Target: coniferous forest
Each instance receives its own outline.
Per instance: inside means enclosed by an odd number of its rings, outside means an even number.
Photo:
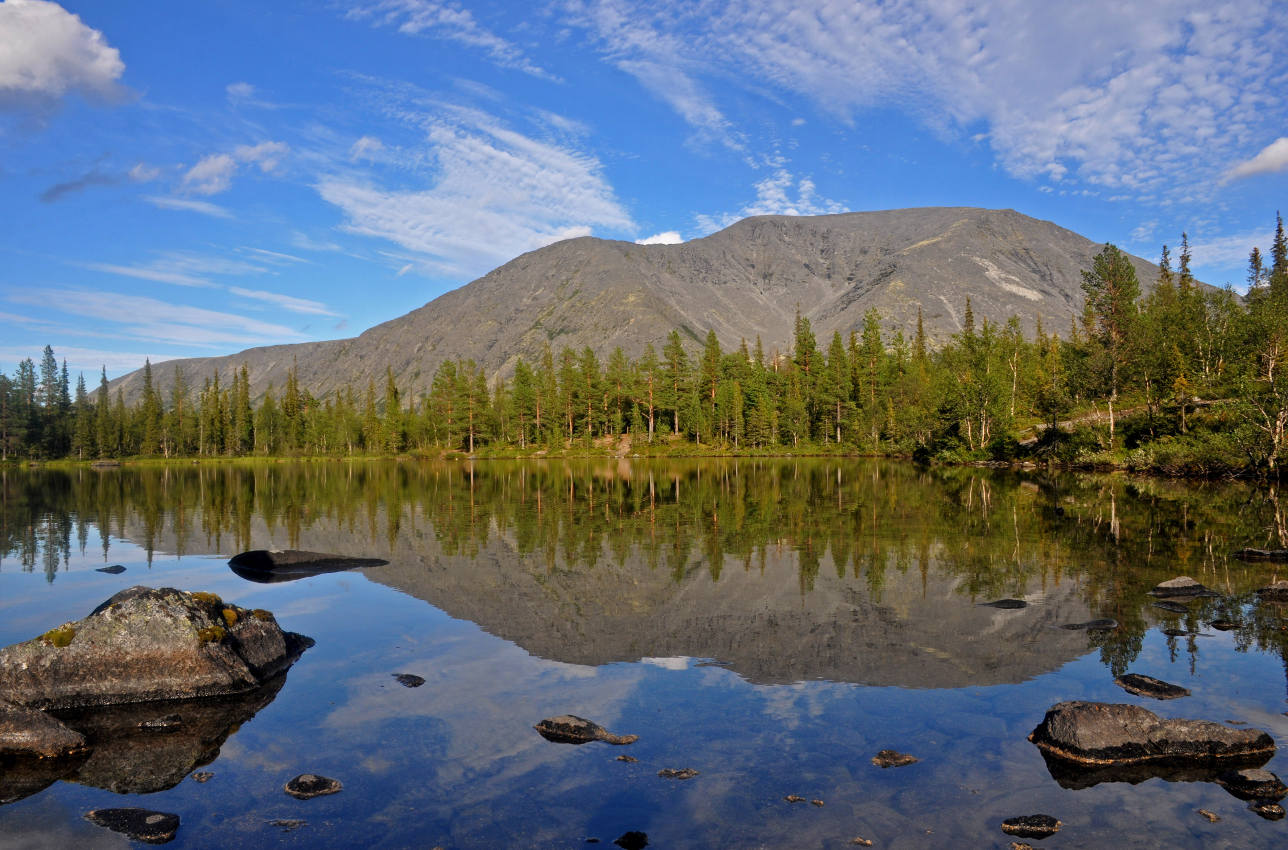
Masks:
[[[284,385],[253,400],[245,366],[226,385],[216,376],[160,374],[145,365],[143,396],[132,405],[110,392],[105,371],[92,391],[80,375],[72,389],[67,368],[47,345],[39,363],[24,359],[12,376],[0,375],[0,454],[5,461],[60,458],[305,456],[606,451],[640,453],[852,453],[906,455],[951,462],[1032,460],[1178,474],[1282,476],[1288,447],[1288,244],[1279,217],[1269,258],[1253,248],[1248,262],[1246,298],[1197,283],[1184,235],[1175,264],[1166,245],[1147,296],[1125,254],[1107,244],[1083,275],[1086,310],[1064,327],[1041,327],[1028,339],[1015,318],[1003,325],[974,320],[968,301],[961,332],[933,351],[918,323],[914,338],[883,334],[882,317],[873,310],[848,338],[817,339],[807,318],[798,315],[790,351],[765,351],[758,339],[727,352],[709,331],[699,353],[673,330],[661,350],[613,351],[603,363],[593,350],[545,349],[536,363],[519,362],[509,380],[491,380],[473,361],[448,360],[436,371],[429,393],[408,398],[389,371],[383,386],[350,387],[315,398],[290,375]]]

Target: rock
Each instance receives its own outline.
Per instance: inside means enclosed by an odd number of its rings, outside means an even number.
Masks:
[[[1197,813],[1204,817],[1211,823],[1219,822],[1221,819],[1217,814],[1205,809],[1198,809]]]
[[[1255,813],[1265,819],[1275,821],[1285,818],[1285,810],[1283,806],[1276,802],[1268,800],[1255,800],[1250,803],[1249,810]]]
[[[251,550],[235,556],[228,562],[231,569],[242,578],[259,583],[273,583],[297,580],[316,575],[358,568],[387,565],[389,561],[373,558],[356,558],[340,555],[294,550]]]
[[[787,802],[792,803],[798,803],[805,802],[807,798],[797,795],[793,794],[789,794],[784,798]]]
[[[984,607],[989,607],[1006,610],[1022,609],[1028,607],[1028,603],[1022,600],[1007,598],[984,603],[980,603]]]
[[[1174,760],[1182,762],[1205,762],[1274,754],[1275,742],[1266,732],[1254,729],[1237,729],[1208,721],[1160,718],[1146,709],[1134,705],[1071,701],[1054,705],[1028,739],[1049,755],[1084,765],[1101,766],[1121,766],[1157,760]]]
[[[627,763],[634,763],[638,762],[638,759],[632,756],[626,755],[620,755],[614,760]]]
[[[1160,629],[1163,634],[1169,637],[1187,637],[1192,635],[1193,633],[1181,629],[1169,628]]]
[[[1148,594],[1156,597],[1171,598],[1183,598],[1214,597],[1219,595],[1190,577],[1182,576],[1164,582],[1151,589]]]
[[[1222,619],[1217,619],[1209,623],[1210,627],[1219,631],[1230,631],[1238,628],[1239,624],[1230,620]]]
[[[422,686],[426,681],[424,678],[414,674],[401,673],[399,674],[392,674],[397,682],[407,688],[416,688]]]
[[[819,799],[813,799],[809,801],[813,805],[817,807],[823,807],[825,804],[823,800]]]
[[[1079,623],[1073,623],[1063,624],[1060,628],[1068,630],[1085,630],[1092,631],[1111,630],[1119,628],[1119,623],[1115,620],[1107,618],[1102,618]]]
[[[1034,846],[1027,843],[1019,842],[1011,842],[1007,850],[1035,850]]]
[[[97,568],[96,571],[103,573],[114,575],[118,575],[126,571],[126,568],[122,565],[117,564],[101,568]]]
[[[635,831],[628,831],[618,838],[614,840],[614,844],[626,850],[642,850],[649,845],[646,833]]]
[[[1268,586],[1261,588],[1256,591],[1258,597],[1261,601],[1278,602],[1288,602],[1288,580],[1279,580]]]
[[[562,715],[541,720],[534,728],[545,738],[553,742],[579,745],[597,740],[616,745],[624,745],[633,743],[638,740],[638,735],[617,735],[610,733],[601,726],[583,718],[571,715]]]
[[[87,751],[88,746],[84,736],[53,717],[37,710],[0,702],[0,757],[28,757],[46,759],[72,756]]]
[[[198,771],[191,774],[191,777],[195,782],[204,784],[210,780],[215,775],[211,772],[207,771]]]
[[[344,788],[339,780],[312,774],[301,774],[288,781],[283,787],[287,794],[302,800],[338,793]]]
[[[1189,696],[1192,692],[1185,688],[1142,674],[1129,673],[1115,678],[1115,683],[1130,693],[1162,700],[1166,700]]]
[[[876,754],[871,760],[872,764],[881,768],[900,767],[909,765],[918,762],[917,758],[905,753],[901,753],[891,749],[883,749]]]
[[[269,611],[251,611],[222,602],[217,595],[137,586],[117,593],[81,620],[53,629],[38,638],[0,649],[0,692],[13,702],[33,708],[57,710],[248,693],[279,672],[284,671],[312,641],[305,637],[282,631]]]
[[[72,778],[87,756],[83,753],[57,758],[41,758],[33,756],[10,756],[0,757],[0,805],[6,805],[36,794],[58,781]]]
[[[1288,562],[1288,549],[1282,549],[1274,550],[1251,548],[1245,548],[1237,551],[1233,554],[1236,558],[1247,561],[1265,561]]]
[[[290,832],[308,824],[306,821],[301,819],[276,819],[268,822],[269,825],[279,828],[284,832]]]
[[[1043,838],[1057,833],[1064,824],[1053,816],[1042,814],[1035,814],[1009,818],[1003,821],[1001,827],[1003,831],[1009,834],[1027,838]]]
[[[855,837],[851,842],[853,845],[869,847],[873,846],[873,841],[862,837]]]
[[[1244,800],[1264,800],[1276,802],[1288,795],[1288,789],[1277,775],[1267,770],[1258,768],[1226,771],[1217,776],[1216,782],[1234,796]]]
[[[1189,608],[1185,605],[1180,603],[1166,600],[1161,600],[1153,603],[1154,607],[1173,613],[1184,614],[1189,612]]]
[[[699,775],[699,771],[692,768],[683,768],[681,769],[667,768],[659,771],[657,776],[669,779],[685,780],[693,778]]]
[[[162,844],[173,840],[180,825],[180,819],[178,815],[137,808],[109,808],[90,811],[84,816],[87,820],[116,832],[124,834],[135,840],[151,844]]]

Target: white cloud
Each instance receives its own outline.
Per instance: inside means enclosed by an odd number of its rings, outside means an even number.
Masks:
[[[37,305],[103,323],[118,324],[122,336],[151,342],[209,346],[264,344],[301,340],[303,336],[294,329],[233,314],[122,293],[87,290],[45,290],[15,294],[9,299],[17,303]]]
[[[239,260],[182,252],[165,252],[148,264],[125,265],[102,263],[75,263],[80,267],[96,271],[139,279],[192,287],[213,287],[219,285],[209,279],[210,275],[245,276],[262,274],[268,271],[265,267]]]
[[[1264,256],[1268,255],[1268,250],[1273,240],[1273,230],[1259,230],[1240,234],[1202,239],[1191,243],[1192,266],[1199,267],[1228,268],[1245,266],[1253,247],[1260,247]],[[1173,248],[1173,265],[1176,261],[1176,252]],[[1237,284],[1242,281],[1230,281]]]
[[[698,215],[696,219],[699,227],[704,233],[712,233],[749,216],[770,215],[814,215],[833,214],[845,212],[847,208],[839,202],[818,196],[815,185],[809,177],[797,179],[785,169],[779,167],[773,174],[754,184],[756,199],[735,212],[715,215]]]
[[[531,62],[517,46],[480,24],[470,11],[454,3],[435,0],[377,0],[353,5],[345,15],[352,19],[370,19],[375,26],[396,26],[399,32],[409,35],[427,34],[483,50],[493,62],[501,67],[521,71],[541,78],[554,79],[548,72]]]
[[[179,271],[146,266],[124,266],[115,264],[99,263],[83,263],[82,267],[91,270],[116,275],[151,281],[191,287],[210,287],[215,285],[210,281]]]
[[[119,95],[118,81],[125,69],[118,50],[108,45],[102,33],[87,26],[76,16],[55,3],[38,0],[10,0],[0,4],[0,108],[9,103],[42,105],[55,102],[72,90],[88,96],[110,98]]]
[[[231,212],[225,208],[208,202],[189,199],[174,198],[161,196],[145,196],[144,200],[157,207],[163,209],[195,212],[206,215],[219,218],[232,218]]]
[[[150,182],[157,179],[162,174],[161,169],[139,162],[130,169],[128,173],[129,178],[135,182]]]
[[[204,195],[211,195],[221,193],[230,187],[232,178],[238,166],[233,157],[227,154],[212,154],[201,159],[185,174],[182,181],[184,190]]]
[[[1227,179],[1235,179],[1257,175],[1273,173],[1288,170],[1288,137],[1280,137],[1262,150],[1251,159],[1238,163],[1227,172]]]
[[[593,156],[531,138],[509,129],[483,114],[460,112],[454,124],[438,118],[428,120],[429,154],[437,168],[433,184],[425,188],[387,189],[349,175],[323,178],[316,187],[323,198],[345,211],[349,232],[390,240],[423,258],[423,267],[447,274],[479,273],[499,262],[558,240],[588,234],[597,226],[626,231],[634,226],[602,175],[600,163]]]
[[[338,314],[328,309],[324,303],[261,290],[251,290],[238,287],[229,287],[229,292],[237,296],[266,302],[295,313],[336,317]]]
[[[142,367],[146,359],[150,359],[154,363],[177,355],[159,355],[155,352],[149,353],[127,352],[62,345],[55,349],[55,355],[60,362],[66,360],[74,389],[76,373],[84,373],[88,390],[93,393],[96,387],[99,370],[105,367],[110,378]],[[24,358],[33,356],[31,352],[19,347],[0,348],[0,361],[17,362]]]
[[[278,168],[280,161],[289,151],[289,146],[283,142],[265,141],[253,146],[242,145],[235,149],[234,154],[239,162],[256,164],[262,172],[267,173],[274,171]]]
[[[245,249],[259,255],[265,261],[278,265],[290,265],[298,263],[311,263],[311,261],[289,254],[254,247]]]
[[[254,97],[256,92],[255,88],[252,84],[245,82],[235,82],[226,86],[226,94],[229,100],[236,102],[250,99]]]
[[[349,158],[354,161],[362,159],[373,159],[372,155],[383,151],[385,147],[381,140],[372,136],[364,135],[355,142],[351,147],[349,153]]]
[[[666,231],[642,239],[636,240],[636,243],[642,245],[651,245],[658,244],[667,245],[680,244],[684,241],[679,232],[675,231]]]
[[[295,231],[292,236],[291,244],[295,247],[303,250],[319,252],[338,252],[342,250],[341,246],[333,242],[320,241],[316,240],[301,232]]]

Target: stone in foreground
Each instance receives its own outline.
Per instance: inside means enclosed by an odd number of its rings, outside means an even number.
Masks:
[[[1161,583],[1148,592],[1151,596],[1163,598],[1181,598],[1214,597],[1218,594],[1189,576],[1181,576]]]
[[[872,764],[881,768],[900,767],[909,765],[918,762],[917,758],[909,754],[903,753],[890,749],[883,749],[876,754],[871,760]]]
[[[1128,673],[1114,679],[1115,683],[1128,692],[1135,695],[1148,697],[1161,700],[1169,700],[1191,695],[1191,690],[1142,674]]]
[[[1264,769],[1227,770],[1216,777],[1216,782],[1234,796],[1244,800],[1260,800],[1276,802],[1288,795],[1288,789],[1276,774]]]
[[[1129,765],[1153,761],[1186,762],[1207,762],[1274,754],[1275,743],[1268,733],[1254,729],[1239,729],[1208,721],[1181,719],[1163,719],[1140,706],[1079,701],[1070,701],[1054,705],[1028,739],[1049,755],[1085,766]]]
[[[571,715],[562,715],[542,720],[534,727],[543,737],[552,742],[579,745],[599,740],[616,745],[624,745],[633,743],[638,740],[638,735],[616,735],[609,732],[601,726],[583,718]]]
[[[291,581],[316,575],[358,568],[387,565],[389,561],[373,558],[357,558],[340,555],[297,550],[251,550],[235,556],[228,562],[231,569],[244,579],[261,583],[271,583]]]
[[[174,839],[180,824],[180,819],[178,815],[137,808],[110,808],[89,811],[84,817],[95,824],[126,835],[135,840],[151,844],[164,844]]]
[[[1013,817],[1002,821],[1001,829],[1008,834],[1026,838],[1043,838],[1057,833],[1063,825],[1061,821],[1052,816],[1043,814]]]
[[[343,787],[339,780],[312,774],[301,774],[288,781],[283,787],[286,793],[298,799],[304,800],[340,792]]]

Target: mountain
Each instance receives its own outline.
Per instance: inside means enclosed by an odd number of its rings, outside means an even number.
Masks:
[[[695,351],[710,328],[726,349],[761,338],[766,354],[789,349],[796,310],[809,319],[822,348],[835,330],[845,336],[861,327],[865,311],[877,308],[888,332],[900,330],[911,339],[920,306],[930,341],[943,342],[960,329],[967,297],[977,319],[1003,323],[1014,314],[1031,335],[1038,321],[1062,331],[1082,309],[1081,273],[1103,246],[1065,228],[1009,210],[966,208],[916,208],[808,217],[764,216],[745,219],[715,234],[678,245],[649,245],[584,237],[560,242],[525,254],[414,311],[348,339],[253,348],[230,356],[176,360],[152,365],[159,384],[167,387],[174,364],[180,366],[191,385],[218,372],[225,383],[244,362],[249,368],[252,395],[259,396],[271,385],[281,389],[294,362],[300,385],[318,396],[351,383],[360,392],[373,379],[379,389],[390,366],[405,394],[427,391],[439,363],[451,358],[474,359],[491,375],[510,375],[519,356],[535,363],[547,341],[553,349],[592,347],[602,360],[618,345],[633,359],[650,341],[660,350],[667,333],[676,328]],[[142,391],[141,370],[114,381],[131,400]],[[1154,283],[1157,267],[1142,258],[1131,257],[1145,290]]]

